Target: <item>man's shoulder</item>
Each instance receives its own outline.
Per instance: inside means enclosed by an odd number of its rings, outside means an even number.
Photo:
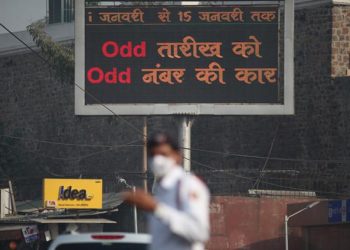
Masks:
[[[199,190],[203,192],[209,193],[209,191],[206,184],[197,176],[194,174],[190,173],[186,173],[185,176],[184,181],[185,179],[186,185],[185,185],[188,189],[195,190]]]

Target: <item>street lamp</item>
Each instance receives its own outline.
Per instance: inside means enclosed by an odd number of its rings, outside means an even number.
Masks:
[[[136,188],[133,184],[133,186],[129,185],[125,179],[118,176],[116,178],[118,183],[120,183],[124,185],[125,185],[126,188],[131,189],[134,193],[136,192]],[[138,231],[138,225],[137,208],[135,204],[133,207],[134,224],[134,231],[137,235]]]
[[[287,215],[285,215],[285,250],[287,250],[289,249],[288,240],[288,222],[290,218],[294,217],[294,216],[303,212],[319,204],[320,202],[319,200],[308,205],[302,209],[296,212],[289,216]]]

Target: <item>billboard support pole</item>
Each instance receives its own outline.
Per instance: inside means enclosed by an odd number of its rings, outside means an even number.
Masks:
[[[182,151],[183,167],[186,172],[190,172],[191,170],[191,130],[193,122],[193,117],[192,117],[188,115],[185,115],[180,117],[179,128],[179,134],[178,132],[179,140],[179,144]],[[183,1],[182,0],[181,5],[199,5],[200,1]]]
[[[148,165],[147,160],[148,162],[147,155],[147,134],[148,130],[147,125],[147,116],[145,116],[143,120],[143,167],[144,181],[143,186],[144,184],[144,191],[147,192],[148,192],[148,178],[147,180],[148,172],[147,174],[148,169]]]
[[[185,115],[180,117],[179,128],[179,144],[182,151],[183,163],[184,170],[187,172],[191,172],[191,129],[193,122],[193,118],[190,116]]]

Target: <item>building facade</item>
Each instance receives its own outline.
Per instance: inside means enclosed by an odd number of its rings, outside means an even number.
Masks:
[[[349,23],[350,19],[350,7],[346,1],[297,1],[296,7],[295,42],[295,116],[266,116],[196,117],[192,132],[193,160],[192,169],[206,181],[214,194],[246,194],[250,188],[314,191],[323,196],[349,193],[348,181],[350,172],[348,163],[350,142],[349,133],[349,109],[348,98],[350,39]],[[142,130],[143,117],[128,117],[96,116],[82,117],[74,115],[74,84],[57,79],[50,68],[39,58],[20,44],[10,34],[2,32],[0,39],[5,41],[0,49],[0,75],[1,79],[0,94],[0,130],[1,138],[0,151],[2,156],[1,167],[4,175],[13,179],[18,197],[22,199],[41,195],[41,179],[45,177],[100,177],[105,179],[107,192],[118,189],[115,176],[121,176],[134,184],[140,184],[147,177],[142,171],[143,161],[142,139],[129,124]],[[58,42],[73,43],[73,23],[47,25],[47,31]],[[149,117],[148,122],[149,133],[163,128],[177,134],[177,124],[173,117]],[[36,48],[27,32],[18,32],[31,47]],[[63,20],[69,14],[63,11]],[[266,155],[270,156],[267,162]]]

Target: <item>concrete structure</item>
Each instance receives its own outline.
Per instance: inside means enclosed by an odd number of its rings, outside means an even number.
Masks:
[[[346,196],[350,193],[349,179],[350,137],[350,93],[349,76],[350,60],[350,7],[348,0],[297,0],[295,39],[296,115],[288,117],[196,117],[192,130],[192,169],[204,178],[214,195],[224,194],[229,195],[239,193],[247,196],[248,189],[287,190],[302,190],[329,197]],[[129,124],[142,130],[143,117],[80,117],[74,115],[74,87],[72,83],[56,79],[51,69],[7,34],[0,34],[0,175],[10,177],[14,184],[17,200],[36,199],[41,198],[41,180],[45,177],[100,177],[104,179],[105,192],[114,192],[125,187],[116,183],[116,176],[122,176],[131,185],[142,185],[145,177],[142,173],[142,138]],[[284,248],[283,221],[287,204],[310,201],[315,198],[270,198],[218,197],[213,199],[211,210],[213,236],[208,249],[280,250]],[[308,235],[300,227],[291,228],[290,249],[341,249],[349,249],[349,242],[341,236],[350,234],[347,225],[321,227],[307,227]],[[171,117],[153,117],[149,119],[149,132],[163,129],[170,130],[176,135],[177,125]],[[57,41],[73,41],[72,25],[67,24],[68,29],[52,32]],[[263,177],[259,187],[253,187],[258,175]],[[127,226],[133,213],[129,214],[121,224]],[[264,156],[268,155],[274,137],[270,158],[266,165]],[[30,42],[31,38],[22,31],[25,41]],[[7,179],[0,182],[0,187],[7,185]],[[129,223],[128,231],[133,231],[133,226]],[[289,223],[293,227],[293,218]],[[208,151],[224,152],[223,154]],[[301,192],[295,196],[306,194]]]
[[[289,250],[345,250],[350,248],[350,224],[330,224],[328,221],[328,201],[309,197],[302,198],[282,197],[266,197],[254,198],[225,196],[227,197],[214,197],[211,204],[210,210],[211,214],[212,236],[207,249],[214,250],[267,250],[265,249],[284,250],[284,217],[286,214],[290,215],[299,210],[316,201],[321,202],[290,219],[289,224]]]
[[[296,115],[288,117],[196,117],[192,130],[192,169],[204,178],[214,195],[223,194],[229,195],[237,193],[246,195],[249,189],[272,189],[313,191],[318,195],[331,197],[350,194],[349,178],[350,118],[350,80],[348,76],[350,47],[350,8],[347,1],[305,1],[297,6],[295,31]],[[114,192],[123,188],[116,183],[116,176],[123,176],[130,185],[143,184],[142,163],[142,138],[130,125],[142,130],[143,117],[80,117],[74,115],[74,84],[56,79],[49,68],[36,56],[20,48],[16,48],[10,53],[1,53],[0,61],[0,175],[12,177],[18,199],[34,199],[41,196],[41,179],[45,177],[100,177],[104,179],[105,192]],[[283,249],[283,217],[286,211],[286,204],[305,201],[297,199],[235,198],[224,197],[214,199],[212,207],[213,227],[213,237],[209,247],[216,250],[226,249],[277,250]],[[309,239],[310,245],[316,244],[314,250],[321,244],[325,249],[343,249],[339,247],[331,248],[326,240],[339,234],[348,234],[347,229],[323,228],[310,228]],[[149,119],[150,132],[162,129],[171,130],[176,136],[177,124],[169,117],[153,117]],[[304,246],[303,235],[300,228],[291,228],[290,249],[301,250]],[[275,138],[269,161],[265,164],[264,156],[268,155],[274,137]],[[263,177],[259,187],[253,187],[258,175]],[[348,244],[343,242],[341,246],[348,250]],[[208,151],[224,152],[223,154]]]
[[[284,217],[287,211],[287,203],[294,203],[303,202],[314,199],[308,198],[274,198],[270,197],[260,198],[236,197],[215,197],[211,204],[211,210],[212,236],[208,246],[210,250],[238,249],[251,250],[265,250],[267,249],[280,250],[284,249]],[[292,230],[291,229],[290,244],[290,250],[301,250],[303,245],[301,230],[297,228]]]
[[[294,228],[302,229],[302,237],[304,244],[302,250],[326,250],[330,249],[345,250],[350,248],[350,222],[336,223],[331,223],[329,220],[329,201],[321,201],[318,205],[303,213],[299,214],[292,219],[290,221],[289,225]],[[287,208],[289,215],[306,205],[305,203],[298,203],[296,204],[289,204]],[[346,215],[346,211],[338,211],[341,212],[345,212]]]
[[[260,189],[277,189],[300,188],[306,191],[320,191],[316,194],[331,191],[348,194],[349,163],[341,159],[349,158],[350,137],[349,128],[349,79],[346,72],[349,67],[349,20],[350,6],[332,1],[308,1],[302,1],[297,5],[295,30],[296,84],[296,115],[288,117],[265,116],[261,117],[196,117],[192,130],[192,168],[207,181],[214,194],[247,193],[248,189],[252,188],[262,168],[272,140],[276,136],[270,159],[264,170]],[[101,177],[105,179],[107,191],[116,190],[115,175],[121,175],[134,184],[142,183],[142,137],[129,124],[142,130],[143,122],[142,117],[80,117],[74,115],[74,88],[72,83],[63,82],[55,78],[51,70],[36,56],[20,48],[14,48],[10,53],[6,53],[6,46],[11,46],[10,40],[17,44],[16,40],[7,34],[0,36],[0,45],[4,47],[0,59],[0,134],[17,137],[1,137],[0,153],[4,151],[3,168],[7,175],[15,175],[19,173],[27,178],[15,178],[14,182],[19,198],[33,198],[40,194],[41,178],[51,176],[82,177]],[[161,129],[177,132],[177,127],[171,117],[152,117],[149,122],[150,132]],[[211,153],[204,150],[223,152],[223,154]],[[103,145],[115,146],[111,150]],[[47,141],[58,142],[63,144],[51,143]],[[130,143],[135,146],[123,145]]]

